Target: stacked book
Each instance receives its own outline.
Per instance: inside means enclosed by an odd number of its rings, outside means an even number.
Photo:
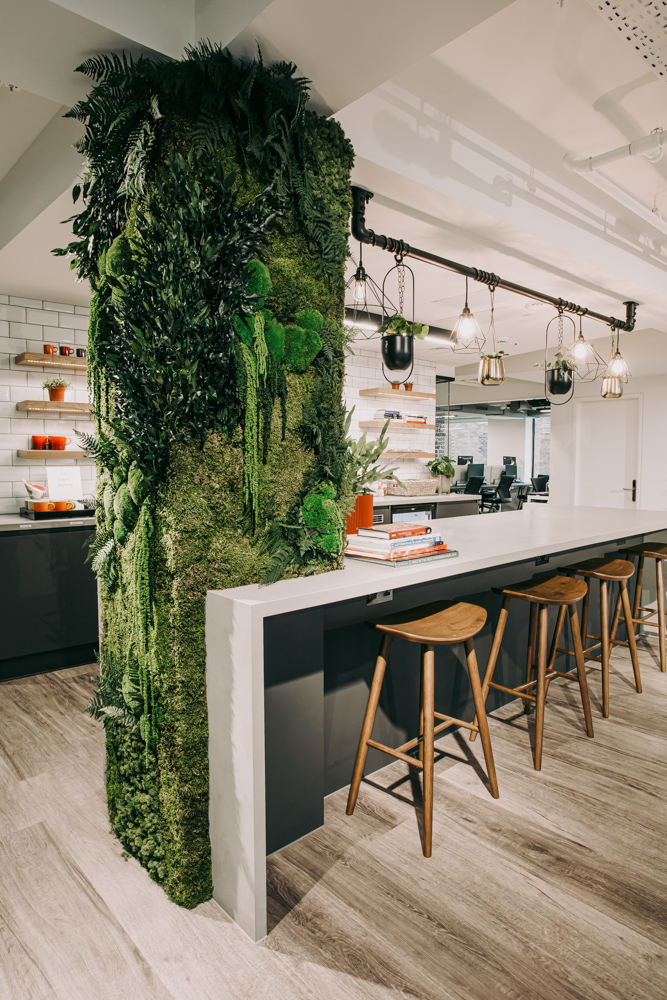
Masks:
[[[347,556],[383,563],[388,565],[411,564],[430,561],[439,558],[456,556],[459,552],[448,548],[440,533],[434,533],[430,527],[419,522],[400,522],[398,523],[377,525],[372,528],[359,528],[357,534],[348,536],[347,548],[345,552]]]
[[[400,411],[398,411],[387,409],[384,410],[380,409],[375,412],[373,419],[382,420],[390,419],[394,420],[398,420],[402,419],[402,415]]]
[[[409,424],[426,424],[426,415],[419,413],[407,413],[407,411],[404,415],[405,422]]]

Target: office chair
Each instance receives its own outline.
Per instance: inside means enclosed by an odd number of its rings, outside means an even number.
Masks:
[[[527,485],[523,485],[518,488],[517,495],[517,510],[521,510],[526,502],[529,491],[533,488]]]
[[[477,495],[480,494],[483,481],[483,476],[477,476],[473,477],[470,477],[467,482],[463,494],[473,494]]]
[[[535,493],[546,493],[548,488],[548,476],[539,475],[541,476],[531,477],[531,482]]]
[[[507,505],[512,503],[512,499],[510,489],[515,477],[512,475],[503,474],[500,478],[498,485],[491,488],[483,488],[482,493],[481,512],[497,512],[501,510],[503,505]]]

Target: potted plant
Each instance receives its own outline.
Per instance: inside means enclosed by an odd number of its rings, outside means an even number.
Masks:
[[[545,370],[546,378],[546,385],[549,392],[554,395],[564,395],[572,389],[573,379],[573,374],[576,370],[576,364],[561,353],[557,352],[554,359],[534,366]]]
[[[413,382],[409,381],[404,382],[404,387],[405,391],[410,392],[413,390]]]
[[[455,468],[450,458],[444,456],[431,460],[426,464],[432,476],[437,477],[437,485],[436,489],[438,494],[448,494],[450,491],[450,481],[455,475]]]
[[[345,424],[346,441],[348,448],[348,471],[350,502],[347,514],[347,534],[357,533],[359,527],[373,527],[373,495],[370,489],[371,484],[385,478],[394,479],[399,485],[403,485],[395,475],[395,468],[389,468],[377,463],[388,444],[387,431],[390,421],[386,421],[379,436],[376,441],[368,441],[365,431],[360,439],[356,441],[347,437],[354,407],[347,414]]]
[[[422,339],[428,335],[429,326],[418,323],[410,323],[402,315],[396,314],[381,326],[380,331],[383,335],[381,343],[383,363],[390,371],[405,370],[413,363],[414,355],[414,337]]]
[[[504,363],[503,359],[507,352],[502,350],[489,353],[481,353],[480,357],[478,373],[478,379],[479,383],[486,386],[491,385],[499,385],[504,381],[505,377]]]
[[[398,381],[392,381],[391,384],[392,390],[400,390],[400,384],[402,384]]]
[[[71,386],[64,377],[58,376],[59,377],[49,378],[43,382],[43,388],[47,389],[49,393],[49,399],[52,401],[63,401],[65,397],[65,390]]]

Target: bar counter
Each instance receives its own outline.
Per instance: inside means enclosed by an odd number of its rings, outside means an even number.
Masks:
[[[343,570],[262,587],[255,585],[208,593],[206,622],[210,779],[210,820],[213,862],[214,898],[255,941],[266,935],[266,856],[322,825],[324,796],[349,783],[378,644],[377,636],[364,622],[440,599],[467,599],[486,608],[489,619],[475,642],[482,671],[486,662],[501,600],[492,590],[583,559],[605,554],[667,528],[667,512],[529,505],[522,510],[487,516],[473,515],[430,522],[459,557],[395,568],[348,559]],[[391,746],[416,736],[419,650],[398,641],[393,645],[374,738]],[[436,710],[472,721],[474,709],[459,650],[436,649]],[[496,678],[509,687],[524,680],[528,614],[521,602],[514,602]],[[391,758],[371,750],[366,773],[388,764]],[[486,706],[489,712],[511,698],[493,691]],[[384,603],[368,603],[378,595],[389,597]],[[595,631],[595,608],[590,629]]]

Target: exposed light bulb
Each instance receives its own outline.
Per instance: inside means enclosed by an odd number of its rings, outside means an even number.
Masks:
[[[355,302],[364,302],[366,299],[366,273],[364,267],[360,264],[356,271],[354,285],[353,297]]]
[[[474,316],[467,305],[466,305],[461,313],[454,330],[456,344],[460,346],[468,346],[479,337],[481,332],[478,324]]]
[[[588,344],[580,338],[578,338],[573,351],[575,357],[579,360],[584,360],[588,353]]]
[[[626,372],[626,364],[621,354],[617,351],[612,360],[609,366],[609,371],[612,376],[623,376]]]

